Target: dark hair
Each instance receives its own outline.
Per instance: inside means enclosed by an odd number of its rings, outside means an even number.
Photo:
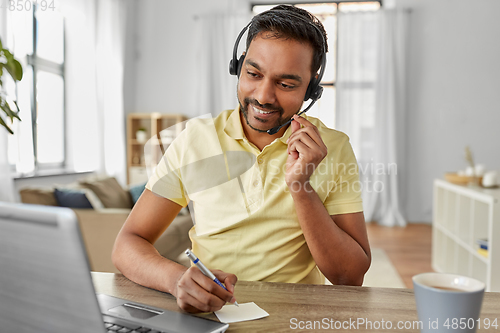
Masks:
[[[247,52],[251,42],[260,32],[271,32],[273,38],[278,38],[291,39],[311,44],[313,48],[313,54],[312,71],[313,75],[317,72],[321,65],[323,53],[328,52],[327,37],[326,32],[322,24],[314,15],[303,9],[289,5],[278,5],[269,10],[256,15],[252,20],[248,33],[246,44]]]

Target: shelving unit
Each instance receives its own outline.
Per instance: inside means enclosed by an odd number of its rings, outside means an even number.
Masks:
[[[148,179],[147,168],[154,166],[158,163],[167,147],[172,141],[184,128],[184,121],[188,119],[184,115],[176,114],[144,113],[133,113],[128,115],[127,120],[127,174],[128,184],[136,184],[146,182]],[[137,140],[136,133],[139,128],[146,129],[147,142]]]
[[[486,285],[486,291],[500,291],[500,245],[495,244],[500,240],[500,189],[486,189],[479,187],[469,187],[452,184],[443,180],[434,180],[434,208],[432,250],[432,266],[435,271],[464,275],[483,281]],[[486,257],[478,253],[479,245],[475,242],[479,239],[488,239],[488,252]]]

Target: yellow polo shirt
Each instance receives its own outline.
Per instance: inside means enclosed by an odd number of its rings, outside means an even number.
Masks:
[[[241,280],[324,284],[324,279],[316,265],[307,245],[296,214],[294,203],[285,181],[285,164],[287,157],[287,140],[291,133],[290,125],[281,138],[275,140],[261,151],[246,139],[240,120],[238,109],[223,112],[215,118],[196,118],[189,121],[184,131],[175,139],[154,171],[146,186],[152,192],[169,199],[184,207],[189,203],[194,225],[189,233],[194,252],[209,269],[218,269],[235,274]],[[361,190],[358,175],[358,166],[347,135],[328,128],[316,118],[304,116],[319,129],[322,138],[328,148],[328,154],[312,175],[310,181],[330,215],[362,212]]]

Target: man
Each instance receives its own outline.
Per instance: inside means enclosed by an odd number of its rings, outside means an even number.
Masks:
[[[324,283],[324,276],[335,284],[361,285],[371,259],[359,192],[354,185],[358,181],[357,164],[346,134],[326,128],[317,118],[297,116],[310,82],[315,79],[327,49],[325,28],[311,14],[295,7],[282,5],[255,17],[250,24],[245,55],[241,60],[237,93],[240,106],[236,110],[223,112],[213,120],[197,119],[188,122],[186,129],[170,146],[117,238],[112,258],[117,268],[130,279],[145,286],[170,293],[176,297],[179,307],[189,312],[216,311],[227,302],[234,302],[233,292],[237,279],[281,282]],[[194,252],[200,259],[229,290],[222,289],[195,267],[188,268],[161,257],[152,245],[189,201],[193,202],[195,225],[190,232]],[[271,135],[266,132],[291,120],[291,124],[282,127],[276,134]],[[240,156],[235,164],[233,156]]]

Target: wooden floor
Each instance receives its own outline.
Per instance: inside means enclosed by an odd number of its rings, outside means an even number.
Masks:
[[[376,247],[384,250],[400,275],[408,288],[413,288],[412,280],[412,276],[420,273],[433,271],[431,265],[431,244],[432,228],[430,224],[409,224],[405,227],[383,227],[374,223],[367,223],[367,230],[371,247]]]

